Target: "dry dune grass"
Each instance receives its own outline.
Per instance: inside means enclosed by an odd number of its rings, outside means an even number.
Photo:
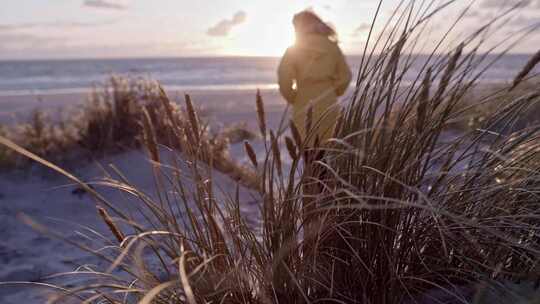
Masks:
[[[486,41],[488,27],[484,27],[449,50],[447,56],[430,58],[414,83],[403,90],[397,90],[422,36],[424,25],[445,7],[414,7],[410,4],[393,17],[384,39],[376,40],[372,48],[381,52],[380,57],[366,51],[353,99],[343,110],[332,140],[317,147],[306,147],[295,126],[291,126],[291,137],[270,130],[266,124],[262,97],[256,101],[261,136],[266,142],[266,155],[256,155],[249,143],[245,144],[247,154],[259,173],[260,223],[255,228],[241,211],[242,203],[238,188],[217,197],[209,168],[200,162],[212,164],[217,159],[203,136],[204,130],[190,101],[186,97],[186,120],[177,119],[164,92],[159,95],[167,116],[163,130],[169,137],[171,146],[181,148],[186,163],[166,170],[160,163],[155,123],[148,111],[143,111],[144,144],[153,163],[158,197],[149,197],[121,179],[107,185],[138,198],[147,218],[139,222],[72,175],[0,137],[1,143],[68,176],[90,192],[103,209],[101,215],[113,233],[106,251],[91,251],[109,263],[107,269],[89,269],[64,275],[86,276],[74,288],[63,288],[51,302],[126,303],[360,303],[387,304],[416,303],[480,303],[486,294],[504,293],[490,303],[517,303],[516,289],[509,289],[508,282],[534,287],[540,278],[538,263],[540,256],[540,163],[536,162],[540,145],[540,126],[515,129],[513,124],[540,96],[534,93],[507,95],[507,105],[487,114],[481,127],[448,141],[443,140],[446,128],[459,114],[459,106],[474,87],[483,70],[477,69],[487,57],[474,51]],[[292,165],[284,166],[280,147],[283,136]],[[308,119],[306,129],[316,128],[319,122]],[[51,232],[26,218],[27,222],[43,232]],[[192,180],[183,179],[187,167]],[[519,74],[516,83],[527,76]]]
[[[494,84],[481,86],[471,92],[464,98],[463,102],[456,110],[456,119],[450,123],[449,128],[456,129],[461,131],[478,129],[482,126],[487,117],[506,105],[514,99],[530,94],[538,94],[540,91],[540,78],[537,76],[524,78],[516,87],[512,88],[510,84]],[[527,104],[527,108],[514,123],[512,130],[518,130],[540,124],[540,116],[536,114],[540,112],[540,102],[532,102]],[[502,121],[492,127],[492,131],[499,131],[500,127],[504,125],[505,121]]]
[[[34,111],[29,122],[9,128],[0,128],[0,135],[5,137],[41,157],[68,166],[83,159],[98,159],[103,156],[133,148],[140,148],[148,139],[143,132],[144,123],[151,124],[153,128],[155,144],[163,145],[182,151],[189,143],[189,139],[184,137],[181,141],[171,130],[171,119],[182,128],[187,126],[195,110],[191,102],[184,108],[166,98],[164,103],[164,92],[157,82],[144,79],[114,76],[101,87],[96,87],[80,111],[64,115],[58,120],[51,119],[46,112],[39,110]],[[220,171],[229,174],[242,183],[254,187],[256,183],[253,171],[238,164],[228,156],[230,139],[241,140],[252,135],[243,125],[232,126],[218,133],[212,133],[207,125],[203,124],[201,119],[200,133],[199,137],[204,143],[205,154],[213,154],[213,166]],[[0,167],[9,169],[26,168],[29,164],[24,158],[4,147],[0,147]],[[209,161],[209,157],[201,157],[201,161]]]

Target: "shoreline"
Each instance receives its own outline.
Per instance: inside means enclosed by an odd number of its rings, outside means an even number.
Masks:
[[[247,91],[257,91],[255,90],[267,91],[278,90],[278,85],[274,83],[269,83],[265,84],[256,84],[234,85],[215,85],[193,86],[187,86],[175,85],[163,86],[166,91],[204,92],[224,92]],[[83,87],[79,88],[55,89],[32,89],[10,90],[0,90],[0,98],[8,97],[29,96],[40,96],[61,95],[84,94],[91,92],[94,88],[92,87]],[[100,88],[99,84],[96,88]]]
[[[185,94],[189,94],[194,104],[202,110],[215,123],[227,125],[244,122],[253,128],[257,128],[257,118],[255,101],[257,88],[245,89],[213,89],[209,90],[201,88],[186,89],[172,88],[165,88],[170,100],[179,104],[184,105]],[[32,114],[37,110],[43,111],[54,120],[60,120],[66,114],[71,114],[86,103],[94,89],[90,88],[80,92],[74,92],[38,94],[2,95],[0,90],[0,124],[8,127],[28,122]],[[265,110],[273,121],[278,120],[286,108],[286,103],[277,88],[260,88]],[[502,84],[501,82],[479,82],[472,91],[481,92],[487,88]],[[353,85],[341,99],[344,100],[351,96]],[[104,92],[98,86],[96,92]]]

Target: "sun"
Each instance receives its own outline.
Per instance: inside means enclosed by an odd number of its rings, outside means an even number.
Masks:
[[[295,40],[294,30],[291,23],[286,19],[287,21],[276,20],[275,22],[259,24],[255,24],[252,26],[247,26],[243,31],[238,33],[223,45],[225,55],[251,56],[281,56],[289,46],[293,44]]]

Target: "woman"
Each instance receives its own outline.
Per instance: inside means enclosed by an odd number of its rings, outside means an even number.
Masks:
[[[332,136],[339,110],[336,104],[338,97],[344,94],[351,80],[351,72],[337,43],[337,35],[335,31],[318,17],[314,12],[304,11],[294,15],[293,22],[296,33],[296,42],[294,46],[288,48],[281,61],[278,70],[278,80],[281,94],[293,107],[293,121],[308,147],[313,146],[316,141],[323,143]],[[312,104],[313,114],[311,131],[306,130],[306,118],[310,102]]]
[[[305,11],[295,15],[293,21],[296,33],[296,42],[294,46],[288,48],[280,63],[278,70],[278,79],[281,95],[292,105],[293,113],[293,121],[305,143],[304,160],[305,165],[304,170],[305,176],[311,176],[319,180],[325,180],[325,170],[319,166],[313,166],[317,160],[322,159],[325,150],[313,150],[320,144],[324,144],[333,134],[339,111],[337,104],[337,98],[344,94],[351,80],[351,72],[338,45],[336,32],[312,12]],[[303,202],[304,220],[304,231],[315,230],[314,199],[321,191],[323,187],[317,184],[306,183],[303,187],[304,197]],[[310,130],[306,130],[306,122],[310,103],[312,107],[312,122]],[[312,244],[305,239],[304,244],[306,254],[310,250]]]

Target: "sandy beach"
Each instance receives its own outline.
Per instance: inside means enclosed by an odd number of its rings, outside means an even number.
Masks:
[[[96,237],[88,228],[95,229],[96,233],[106,233],[105,227],[97,215],[94,202],[86,194],[78,194],[75,187],[65,178],[46,170],[38,169],[7,175],[0,172],[0,233],[4,236],[0,240],[0,281],[19,281],[40,282],[51,274],[76,270],[81,265],[99,265],[100,261],[91,255],[73,247],[61,240],[55,239],[31,229],[18,218],[21,214],[25,214],[57,231],[62,231],[65,237],[71,240],[89,243],[87,237]],[[205,118],[208,122],[218,127],[239,123],[247,123],[252,130],[257,131],[257,123],[255,109],[255,92],[239,91],[195,91],[189,92],[195,104],[203,110]],[[67,112],[83,105],[87,94],[53,94],[40,96],[0,96],[0,123],[7,125],[24,123],[34,110],[43,110],[53,117],[62,111]],[[151,171],[143,151],[128,151],[121,154],[101,159],[98,163],[80,164],[74,173],[87,181],[96,180],[104,176],[104,172],[100,169],[100,165],[113,164],[119,168],[140,188],[152,192],[153,182],[151,176],[146,173]],[[47,288],[28,289],[25,285],[0,286],[0,302],[4,304],[27,303],[37,303],[43,301]],[[266,90],[261,92],[265,103],[268,125],[273,128],[277,128],[285,106],[277,91]],[[222,174],[215,172],[218,181],[215,186],[216,192],[233,186],[234,182]],[[239,162],[248,163],[241,143],[230,147],[232,157]],[[245,194],[246,213],[256,217],[258,205],[253,200],[253,195]],[[168,92],[173,100],[183,103],[184,92]],[[114,202],[122,200],[114,191],[103,189]],[[260,139],[254,143],[256,149],[262,147]],[[129,164],[140,163],[136,170]]]
[[[51,283],[72,280],[68,275],[58,280],[47,278],[54,274],[74,271],[78,269],[104,267],[104,262],[92,254],[74,246],[63,240],[35,230],[21,221],[21,214],[26,215],[71,242],[76,242],[98,250],[105,244],[101,235],[106,236],[110,233],[96,211],[96,202],[86,194],[78,192],[76,187],[66,178],[51,172],[45,173],[39,169],[39,173],[25,172],[24,174],[7,176],[0,174],[0,246],[0,282],[15,282],[15,284],[0,285],[0,303],[5,304],[36,303],[44,303],[52,289],[31,284],[45,282]],[[132,183],[151,196],[155,194],[150,162],[143,151],[130,151],[109,157],[95,163],[81,165],[74,173],[83,180],[90,182],[99,180],[105,176],[103,169],[112,164],[121,170]],[[126,197],[119,192],[108,187],[95,185],[96,189],[117,205],[127,209],[138,204],[136,197]],[[250,221],[257,222],[258,203],[252,191],[241,188],[242,208],[244,213],[250,215]],[[218,196],[224,189],[229,189],[237,185],[226,176],[216,171],[213,173],[215,184],[215,192]],[[218,201],[224,201],[224,197],[217,197]]]
[[[210,116],[211,121],[227,124],[246,122],[251,127],[256,127],[255,103],[256,91],[236,90],[216,90],[210,91],[194,90],[189,92],[179,91],[168,91],[170,99],[184,105],[184,95],[189,93],[196,106],[204,110],[204,114]],[[38,95],[26,95],[0,96],[0,124],[11,125],[26,122],[33,111],[38,110],[43,110],[53,118],[62,111],[68,113],[82,106],[87,99],[89,93],[73,93]],[[285,108],[285,102],[276,90],[260,90],[271,127],[279,119]]]

